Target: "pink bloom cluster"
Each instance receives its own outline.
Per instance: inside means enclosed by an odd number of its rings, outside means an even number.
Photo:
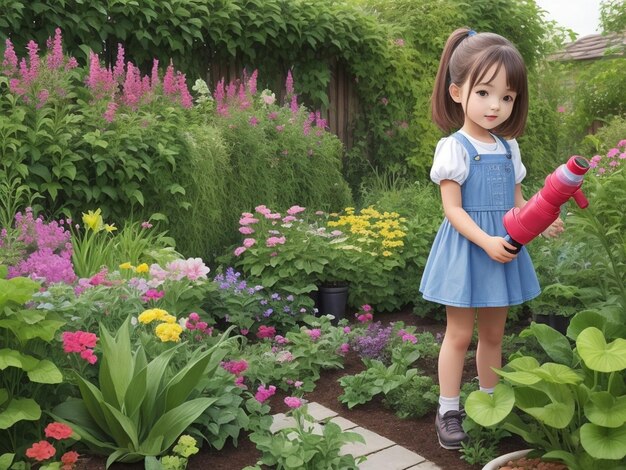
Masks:
[[[76,287],[74,289],[75,294],[78,296],[87,289],[94,287],[99,285],[110,286],[114,285],[114,282],[108,279],[107,280],[108,272],[108,268],[104,266],[101,270],[90,278],[80,278],[77,283]]]
[[[150,76],[141,74],[139,68],[129,61],[125,62],[125,53],[122,45],[118,43],[118,49],[115,67],[103,67],[97,54],[90,52],[90,60],[89,73],[86,79],[87,86],[96,100],[110,100],[107,105],[107,109],[103,117],[109,122],[113,121],[118,107],[124,105],[134,110],[157,99],[160,92],[171,101],[180,105],[185,108],[191,108],[194,103],[187,86],[185,74],[174,70],[172,63],[168,65],[162,83],[159,77],[159,61],[154,59]]]
[[[600,175],[608,174],[618,169],[626,158],[626,139],[624,139],[619,141],[616,147],[612,148],[607,152],[606,156],[596,155],[590,159],[590,167],[595,169],[596,173]]]
[[[359,322],[364,323],[365,323],[372,320],[373,318],[373,309],[369,304],[365,304],[360,307],[360,311],[355,314],[355,316]]]
[[[276,329],[273,327],[264,325],[260,325],[257,333],[257,337],[261,339],[268,338],[274,338],[276,334]]]
[[[288,407],[292,409],[296,409],[300,407],[304,404],[303,400],[297,397],[289,396],[291,397],[285,397],[284,402]]]
[[[50,442],[43,440],[35,443],[26,450],[26,456],[39,462],[47,460],[51,458],[56,454],[56,450]],[[57,440],[62,440],[70,438],[74,432],[71,427],[62,423],[55,422],[48,425],[45,429],[45,437]],[[72,470],[79,457],[78,453],[74,451],[69,451],[62,455],[61,460],[62,465],[59,470]]]
[[[266,388],[265,386],[261,385],[257,388],[257,391],[255,395],[255,399],[260,403],[263,403],[276,393],[276,388],[274,385],[270,385],[270,386]]]
[[[41,279],[48,284],[62,282],[70,284],[74,282],[76,278],[71,260],[73,251],[70,232],[63,227],[65,221],[63,220],[45,223],[41,216],[34,218],[31,208],[27,208],[24,214],[18,212],[15,216],[15,229],[18,233],[17,240],[24,245],[23,260],[16,265],[8,267],[8,277],[27,276],[37,280]],[[6,242],[7,234],[4,230],[0,235],[0,247]]]
[[[148,289],[142,297],[141,299],[143,303],[144,302],[156,301],[160,299],[165,295],[165,291],[163,290],[152,289]]]
[[[98,361],[93,351],[98,340],[97,336],[95,334],[82,331],[73,332],[64,332],[62,336],[64,353],[79,353],[82,358],[92,365]]]
[[[188,330],[197,332],[198,334],[195,338],[199,340],[202,339],[202,336],[211,336],[213,330],[206,322],[200,321],[200,316],[195,312],[191,312],[185,326]]]
[[[409,341],[410,342],[414,344],[418,343],[417,342],[417,338],[413,335],[407,332],[403,329],[402,329],[398,331],[398,336],[400,336],[403,342]]]
[[[185,260],[176,260],[169,263],[163,268],[159,265],[155,263],[150,266],[149,271],[151,278],[148,282],[148,286],[155,288],[161,285],[167,280],[179,281],[185,279],[192,281],[203,279],[207,279],[207,275],[210,271],[201,258],[189,258]]]
[[[248,365],[247,361],[242,359],[238,361],[233,361],[223,362],[221,365],[222,368],[236,376],[239,376],[248,369]]]
[[[22,97],[27,102],[34,100],[37,108],[44,105],[52,92],[61,97],[65,92],[60,84],[61,74],[78,66],[76,59],[70,56],[66,61],[62,47],[62,35],[60,29],[56,27],[54,39],[49,38],[47,42],[48,53],[45,63],[40,60],[38,44],[31,40],[27,43],[28,58],[19,59],[15,52],[14,46],[10,39],[6,39],[5,44],[4,58],[2,64],[2,71],[9,79],[10,92]]]
[[[305,330],[305,333],[309,336],[312,341],[317,341],[321,336],[321,330],[316,328],[316,329]]]

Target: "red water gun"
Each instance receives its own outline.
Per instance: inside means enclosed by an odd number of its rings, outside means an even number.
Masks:
[[[528,243],[543,232],[559,217],[561,205],[568,201],[571,196],[580,208],[585,208],[590,204],[580,188],[583,182],[584,175],[590,168],[588,160],[580,156],[572,156],[566,163],[561,165],[553,172],[547,176],[543,188],[530,198],[522,209],[515,207],[508,211],[503,218],[503,223],[507,233],[506,240],[517,248],[513,250],[506,250],[517,254],[523,245]]]

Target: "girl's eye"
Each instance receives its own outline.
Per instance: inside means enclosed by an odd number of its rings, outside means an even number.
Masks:
[[[488,96],[488,95],[487,91],[483,90],[479,90],[478,92],[477,90],[477,94],[482,97],[484,97]]]
[[[513,102],[514,98],[515,97],[513,97],[509,95],[508,95],[503,98],[503,100],[506,102]]]

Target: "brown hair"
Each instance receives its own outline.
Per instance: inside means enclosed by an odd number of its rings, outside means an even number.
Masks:
[[[502,66],[506,72],[507,84],[517,94],[515,99],[511,116],[503,123],[492,131],[504,137],[513,138],[520,136],[524,129],[528,112],[528,91],[526,67],[520,53],[511,42],[499,35],[492,33],[473,33],[467,28],[461,28],[454,31],[447,40],[441,58],[431,99],[432,118],[439,128],[447,133],[464,125],[465,116],[462,105],[452,100],[448,89],[451,83],[461,86],[467,82],[471,90],[476,83],[481,83],[487,72],[493,65],[497,66],[493,77],[488,78],[487,82],[491,82]]]

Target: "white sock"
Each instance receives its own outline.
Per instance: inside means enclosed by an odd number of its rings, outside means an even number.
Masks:
[[[495,387],[493,387],[489,388],[480,386],[480,388],[479,386],[480,391],[487,393],[490,395],[493,395]]]
[[[439,413],[442,417],[446,412],[451,411],[459,411],[460,407],[460,396],[452,397],[447,397],[439,396]]]

